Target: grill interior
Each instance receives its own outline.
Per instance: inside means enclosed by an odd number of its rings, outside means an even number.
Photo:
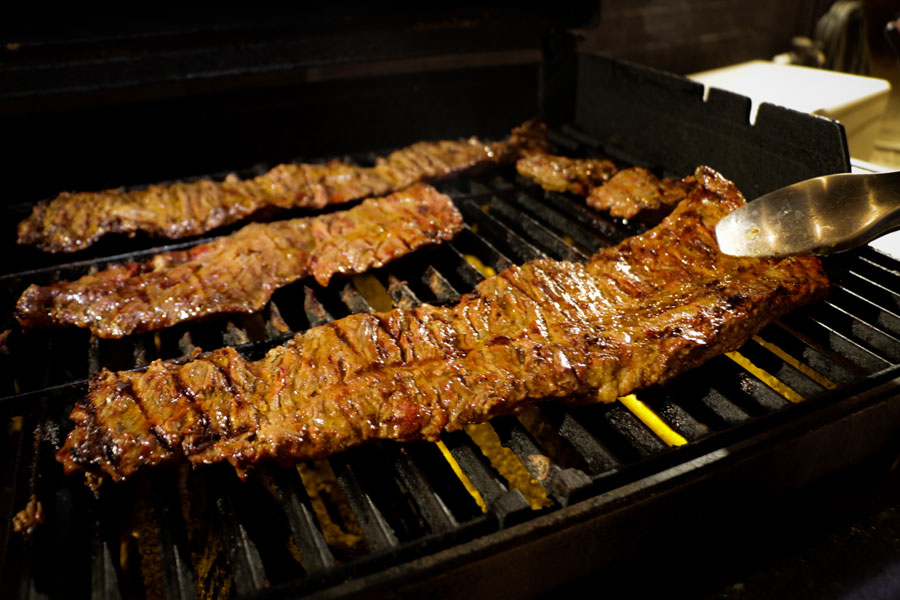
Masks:
[[[543,191],[504,166],[435,183],[452,198],[465,217],[466,229],[450,243],[416,253],[362,276],[336,279],[325,289],[306,279],[279,290],[261,313],[184,325],[120,340],[100,340],[81,330],[20,335],[10,310],[26,285],[75,278],[115,262],[141,260],[159,252],[199,243],[212,236],[164,246],[151,240],[131,242],[107,241],[76,262],[25,253],[0,275],[8,354],[0,355],[0,403],[7,425],[2,435],[6,460],[2,466],[2,575],[4,597],[252,597],[285,592],[351,596],[409,578],[411,574],[483,559],[511,542],[526,549],[546,523],[562,529],[579,522],[579,506],[617,506],[649,490],[665,489],[672,470],[701,471],[704,458],[856,397],[893,379],[900,359],[900,263],[867,248],[827,262],[835,288],[827,300],[791,314],[765,329],[739,351],[720,357],[664,386],[612,404],[568,409],[550,401],[517,417],[506,417],[444,436],[439,444],[379,442],[297,467],[266,466],[241,483],[230,468],[169,467],[138,476],[123,485],[107,484],[95,498],[78,477],[64,478],[52,455],[70,427],[67,416],[90,376],[100,369],[139,369],[154,359],[175,360],[229,344],[251,359],[302,331],[352,313],[418,304],[453,302],[484,278],[509,266],[541,257],[577,261],[642,230],[642,225],[598,214],[575,197]],[[602,156],[604,144],[576,126],[555,124],[551,136],[561,153]],[[11,518],[34,496],[41,502],[46,522],[25,540],[11,531]],[[370,164],[381,150],[338,157],[359,164]],[[5,220],[18,222],[28,205],[5,206]],[[238,174],[251,177],[269,166],[260,165]],[[630,154],[612,154],[624,167]],[[14,246],[5,238],[7,257]]]

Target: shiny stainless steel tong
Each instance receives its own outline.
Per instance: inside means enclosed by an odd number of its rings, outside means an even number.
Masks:
[[[900,227],[900,171],[884,173],[837,174],[818,177],[791,185],[761,196],[723,218],[716,226],[716,234],[721,251],[729,255],[759,257],[804,254],[830,254],[852,249]]]

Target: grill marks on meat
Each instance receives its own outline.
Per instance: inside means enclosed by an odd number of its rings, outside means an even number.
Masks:
[[[110,232],[132,234],[142,231],[154,236],[174,239],[196,235],[239,221],[260,210],[299,207],[321,208],[327,205],[390,193],[417,182],[442,178],[478,165],[506,162],[534,152],[546,151],[545,126],[534,119],[515,129],[507,141],[487,143],[475,137],[456,141],[420,142],[378,159],[374,167],[360,167],[336,161],[320,164],[282,164],[253,179],[242,180],[233,175],[220,182],[205,180],[151,186],[145,189],[127,191],[120,189],[97,192],[62,193],[53,200],[37,204],[29,217],[18,225],[18,243],[37,246],[49,252],[73,252],[87,247]]]
[[[462,228],[463,219],[450,198],[422,182],[383,198],[366,200],[351,210],[266,224],[253,223],[230,235],[187,250],[158,255],[146,262],[117,265],[73,282],[62,282],[42,287],[30,285],[16,304],[17,317],[23,328],[70,324],[88,328],[99,337],[116,338],[218,313],[251,312],[262,309],[276,289],[311,274],[324,286],[335,273],[358,273],[381,266],[424,245],[449,240]]]
[[[659,226],[618,246],[601,250],[584,265],[543,259],[502,271],[451,307],[422,306],[383,313],[358,314],[309,330],[255,362],[247,362],[230,347],[217,350],[182,365],[154,361],[145,373],[104,371],[92,381],[89,393],[72,411],[75,427],[56,456],[68,473],[81,470],[122,480],[143,468],[183,458],[198,464],[229,461],[241,474],[262,460],[318,459],[371,439],[434,440],[443,432],[524,409],[547,397],[573,403],[609,402],[636,389],[663,382],[719,354],[737,348],[762,327],[789,310],[822,297],[829,285],[817,258],[751,259],[730,257],[717,252],[714,223],[745,202],[732,184],[710,169],[700,167],[688,198]]]
[[[668,212],[689,194],[691,187],[690,180],[680,180],[668,178],[660,179],[648,170],[640,167],[621,170],[613,176],[603,185],[591,189],[587,199],[587,204],[596,209],[608,211],[612,216],[630,219],[639,216],[651,218]]]
[[[595,209],[607,211],[613,216],[629,219],[639,216],[651,220],[661,217],[686,197],[693,183],[688,179],[680,180],[668,178],[660,179],[647,169],[640,167],[627,168],[618,172],[611,161],[598,159],[576,159],[546,154],[535,154],[517,160],[516,167],[520,174],[533,180],[548,191],[567,192],[587,196],[587,203]]]
[[[574,159],[561,156],[545,154],[535,154],[518,160],[516,164],[517,171],[522,175],[535,181],[548,191],[569,192],[581,195],[587,195],[591,190],[607,181],[617,171],[612,161],[595,159]]]

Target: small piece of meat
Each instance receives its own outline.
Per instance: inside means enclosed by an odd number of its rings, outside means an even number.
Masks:
[[[508,269],[484,281],[452,307],[421,306],[380,313],[355,314],[306,331],[252,363],[227,346],[180,365],[155,360],[144,373],[102,371],[91,381],[88,395],[77,403],[71,415],[75,425],[57,456],[67,473],[82,471],[122,481],[142,469],[186,458],[196,465],[228,461],[243,475],[261,461],[319,459],[372,439],[435,440],[442,434],[501,415],[515,414],[544,399],[553,397],[569,403],[610,402],[622,395],[666,381],[722,353],[736,349],[767,324],[792,309],[825,296],[829,285],[818,258],[759,259],[728,257],[717,250],[714,228],[719,219],[745,203],[735,186],[710,169],[701,167],[689,182],[690,194],[660,225],[617,246],[600,250],[585,264],[541,259]]]
[[[189,249],[158,255],[147,262],[120,264],[71,282],[61,282],[41,287],[31,284],[16,303],[16,316],[23,329],[67,324],[88,328],[100,338],[117,338],[133,333],[159,329],[184,321],[221,313],[246,313],[262,309],[276,289],[311,274],[321,285],[327,285],[332,275],[360,273],[381,266],[424,245],[447,241],[462,229],[463,219],[450,198],[421,182],[383,198],[366,200],[352,209],[318,216],[264,224],[253,223],[230,235]]]
[[[25,507],[13,517],[13,530],[25,537],[31,535],[39,525],[44,523],[45,517],[42,505],[33,493],[29,498]]]
[[[86,248],[108,233],[134,234],[141,231],[157,237],[174,239],[201,234],[221,226],[237,222],[260,210],[299,207],[317,208],[396,191],[414,183],[442,178],[480,165],[510,162],[534,152],[545,152],[548,146],[543,122],[532,120],[513,130],[509,140],[489,143],[474,137],[464,140],[417,143],[378,159],[374,167],[361,167],[336,161],[320,164],[282,164],[253,179],[241,180],[232,174],[220,182],[206,179],[194,182],[181,182],[128,191],[118,189],[95,192],[63,193],[52,200],[36,204],[30,216],[18,224],[18,243],[34,245],[48,252],[72,252]]]
[[[620,170],[603,185],[591,189],[586,202],[595,209],[607,211],[613,216],[630,219],[641,215],[648,219],[667,213],[682,200],[687,197],[692,185],[690,179],[680,180],[668,178],[660,179],[647,169],[639,167]]]
[[[565,157],[547,154],[535,154],[518,160],[516,164],[517,171],[522,175],[536,182],[548,191],[569,192],[581,195],[586,195],[594,188],[601,185],[616,173],[616,167],[611,161],[596,159],[573,159]]]

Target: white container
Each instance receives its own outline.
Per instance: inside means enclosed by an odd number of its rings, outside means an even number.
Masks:
[[[750,97],[753,102],[750,121],[754,120],[759,103],[767,102],[841,121],[845,128],[851,157],[868,160],[874,148],[874,142],[880,128],[882,116],[888,103],[891,86],[886,80],[819,69],[756,60],[687,76],[707,86],[720,88]]]

